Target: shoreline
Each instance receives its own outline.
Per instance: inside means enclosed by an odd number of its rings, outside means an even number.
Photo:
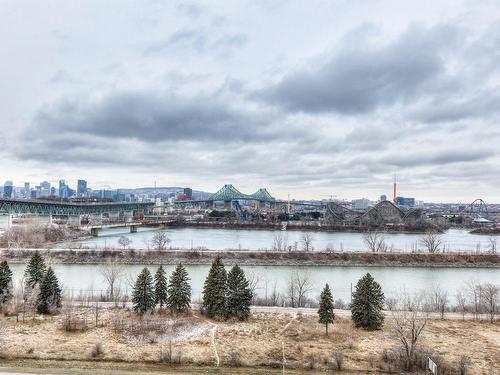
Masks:
[[[181,263],[188,265],[210,265],[216,256],[220,256],[227,265],[237,264],[244,266],[325,266],[352,267],[405,267],[414,268],[418,267],[429,268],[500,268],[500,254],[481,253],[436,253],[370,252],[336,252],[314,251],[306,252],[302,251],[290,252],[278,251],[204,250],[145,250],[97,249],[50,249],[0,249],[0,260],[6,260],[13,263],[26,263],[33,252],[38,250],[51,259],[52,263],[65,264],[102,264],[111,259],[122,264],[135,265],[151,265],[162,264],[169,265]]]
[[[166,228],[189,228],[212,229],[247,230],[258,230],[283,231],[283,224],[286,223],[286,231],[300,231],[323,232],[335,232],[364,233],[374,231],[382,233],[413,234],[425,234],[429,228],[411,228],[399,226],[388,226],[381,228],[374,228],[365,226],[349,225],[323,225],[316,223],[311,225],[305,224],[293,224],[293,220],[288,222],[268,223],[238,223],[216,222],[174,222]],[[441,233],[451,228],[447,228],[438,231]],[[460,227],[459,229],[470,230],[471,228]]]

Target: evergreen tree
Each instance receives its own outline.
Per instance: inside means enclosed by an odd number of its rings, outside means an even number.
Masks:
[[[209,317],[219,319],[225,319],[227,315],[226,291],[227,289],[227,274],[221,259],[218,255],[214,260],[208,275],[204,283],[202,308],[205,314]]]
[[[10,301],[12,297],[12,272],[9,267],[6,261],[0,262],[0,307]]]
[[[328,284],[326,284],[320,296],[320,304],[318,312],[319,318],[319,323],[325,324],[325,332],[328,336],[328,326],[331,322],[333,324],[335,316],[334,312],[333,299],[332,293],[330,288]]]
[[[153,286],[153,278],[148,268],[144,268],[139,275],[134,286],[132,294],[132,300],[135,312],[142,314],[154,310],[155,304],[155,294]]]
[[[24,274],[25,277],[26,289],[30,290],[34,288],[36,284],[40,285],[45,276],[46,266],[42,256],[38,251],[35,251],[30,258]]]
[[[159,305],[161,309],[167,302],[167,283],[166,274],[161,264],[154,276],[155,290],[155,305]]]
[[[351,311],[353,320],[357,328],[358,327],[363,327],[364,329],[371,330],[379,329],[383,326],[384,317],[382,311],[385,298],[380,286],[368,272],[367,274],[358,281],[352,297]]]
[[[40,284],[40,292],[38,296],[37,305],[37,309],[38,313],[43,314],[48,314],[55,308],[61,308],[61,289],[59,286],[58,280],[54,272],[50,266],[45,273],[44,277]]]
[[[230,317],[236,317],[240,320],[247,320],[250,314],[250,308],[252,297],[252,291],[250,290],[248,281],[245,277],[243,270],[236,264],[230,271],[227,276],[227,315]]]
[[[168,290],[167,305],[172,313],[179,313],[188,311],[190,309],[191,295],[191,287],[189,283],[190,279],[186,270],[182,264],[178,264],[176,268],[171,275],[169,281]]]

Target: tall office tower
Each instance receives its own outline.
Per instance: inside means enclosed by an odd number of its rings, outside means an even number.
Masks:
[[[29,182],[25,182],[24,185],[24,197],[27,199],[31,198],[30,197],[30,184]]]
[[[87,194],[87,181],[85,180],[78,180],[77,183],[77,196],[82,197],[86,196]]]
[[[11,181],[5,181],[4,185],[4,189],[3,192],[4,198],[12,198],[13,190],[13,182]]]

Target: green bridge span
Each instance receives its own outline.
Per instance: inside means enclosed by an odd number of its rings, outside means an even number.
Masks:
[[[28,200],[8,199],[0,198],[0,211],[9,214],[31,214],[45,216],[59,215],[70,216],[95,215],[107,213],[115,213],[135,211],[145,211],[153,208],[155,204],[152,202],[138,202],[134,203],[122,202],[77,203],[44,201],[40,200]]]

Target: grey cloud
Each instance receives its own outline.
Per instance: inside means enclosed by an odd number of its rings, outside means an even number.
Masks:
[[[346,114],[367,113],[381,106],[386,106],[401,102],[408,102],[422,95],[428,85],[445,73],[443,54],[454,46],[461,31],[451,27],[444,26],[427,29],[413,27],[397,39],[387,44],[380,46],[373,45],[367,41],[358,45],[342,45],[322,65],[307,67],[285,75],[282,80],[273,86],[256,93],[255,97],[283,107],[292,111],[315,112],[335,112]],[[350,33],[348,40],[352,42],[354,36]],[[361,33],[365,35],[367,30],[363,29]]]
[[[409,114],[416,119],[428,123],[452,122],[471,118],[482,117],[490,117],[500,114],[500,99],[498,88],[491,88],[483,89],[478,93],[472,96],[465,95],[463,96],[453,96],[439,97],[427,103],[422,107]]]
[[[179,12],[192,18],[197,18],[201,16],[206,13],[206,8],[200,4],[195,2],[189,2],[187,1],[177,5],[176,8]]]
[[[206,48],[208,42],[206,34],[203,30],[179,30],[169,37],[165,45],[166,47],[188,45],[194,49],[200,51]]]
[[[212,53],[214,52],[228,54],[234,52],[234,49],[244,46],[247,42],[248,38],[245,34],[239,33],[233,33],[224,34],[217,30],[217,26],[213,27],[190,29],[182,29],[178,30],[165,40],[154,41],[144,50],[148,54],[155,54],[173,51],[178,53],[180,48],[194,51],[198,53]]]
[[[218,98],[202,96],[190,98],[183,98],[172,95],[156,95],[144,92],[121,92],[96,100],[71,100],[42,111],[36,117],[34,127],[43,130],[45,134],[57,134],[64,133],[85,134],[109,138],[126,138],[154,142],[169,140],[217,141],[222,140],[230,140],[236,143],[272,139],[282,136],[277,128],[270,125],[274,115],[270,112],[263,113],[232,107]]]
[[[474,162],[487,159],[495,155],[495,151],[482,149],[476,150],[469,150],[465,149],[461,150],[455,150],[451,149],[434,152],[422,147],[422,152],[414,152],[406,153],[402,150],[399,154],[394,154],[384,157],[379,160],[382,163],[403,168],[414,167],[428,165],[440,165],[442,166],[455,163]]]

